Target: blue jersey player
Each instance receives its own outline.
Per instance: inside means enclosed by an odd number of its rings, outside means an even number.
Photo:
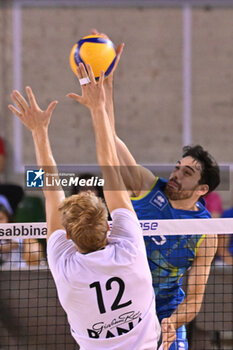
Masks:
[[[202,234],[190,236],[180,236],[146,237],[144,238],[146,246],[148,260],[153,279],[153,285],[156,296],[156,311],[160,321],[169,317],[173,322],[176,329],[177,327],[177,338],[169,350],[182,349],[188,349],[185,326],[180,324],[189,322],[196,314],[199,311],[206,281],[208,277],[210,264],[215,253],[216,247],[216,243],[213,237],[205,238]],[[141,196],[132,198],[132,202],[139,219],[166,219],[207,218],[211,216],[201,201],[197,201],[196,205],[199,210],[180,209],[183,207],[174,208],[165,193],[168,182],[164,179],[156,178],[152,187],[148,192]],[[186,299],[183,291],[181,287],[183,274],[191,267],[189,275],[189,289]],[[207,248],[206,243],[208,240],[208,258],[205,257]],[[194,262],[200,266],[198,272],[195,266]],[[183,318],[179,317],[179,312],[183,314]],[[198,285],[195,284],[198,277]]]
[[[115,141],[125,184],[131,195],[133,205],[139,219],[164,219],[209,218],[211,214],[206,210],[202,197],[216,188],[220,182],[219,167],[212,157],[200,146],[186,147],[182,157],[176,164],[168,180],[158,178],[147,169],[138,165],[126,146],[118,136],[115,131],[113,96],[113,72],[104,81],[106,100],[106,108],[115,137]],[[172,324],[176,331],[177,335],[176,339],[169,348],[169,350],[184,350],[188,349],[185,326],[189,322],[196,316],[200,309],[213,258],[217,247],[217,238],[213,235],[203,236],[200,232],[200,235],[186,236],[179,236],[149,237],[145,238],[148,260],[152,274],[154,290],[156,295],[156,311],[161,322],[163,333],[163,342],[169,344],[172,336],[165,334],[168,325]],[[189,269],[186,297],[181,287],[183,274]],[[117,65],[123,48],[123,44],[118,47],[118,54]]]
[[[200,309],[211,264],[217,248],[217,238],[213,235],[203,236],[200,232],[200,235],[184,236],[145,237],[145,241],[148,260],[153,280],[153,284],[156,296],[156,311],[160,321],[172,323],[177,331],[177,339],[168,349],[173,350],[184,350],[188,349],[185,325],[194,318]],[[219,184],[219,170],[217,165],[201,146],[185,147],[183,157],[177,163],[168,181],[155,176],[143,167],[135,167],[134,174],[131,178],[125,174],[125,180],[129,189],[131,188],[132,202],[139,219],[143,220],[150,219],[166,219],[209,218],[210,214],[205,208],[204,202],[200,198]],[[122,155],[121,162],[128,165],[132,158],[127,152],[125,146],[122,147],[122,143],[116,136],[116,144],[118,144],[118,152]],[[189,269],[187,292],[186,297],[181,287],[183,274]],[[139,191],[140,185],[143,190]]]

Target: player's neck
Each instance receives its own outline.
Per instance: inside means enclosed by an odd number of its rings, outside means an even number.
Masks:
[[[199,210],[196,204],[196,200],[195,203],[193,200],[187,199],[183,199],[185,200],[169,200],[170,203],[173,208],[176,209],[184,210],[197,211]]]

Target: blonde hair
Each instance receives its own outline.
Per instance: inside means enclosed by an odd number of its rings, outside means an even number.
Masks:
[[[108,228],[107,217],[107,209],[102,199],[98,197],[91,191],[86,191],[69,197],[63,201],[59,208],[62,213],[63,219],[63,224],[68,234],[73,241],[83,252],[87,253],[95,251],[100,249],[106,245],[106,237]]]

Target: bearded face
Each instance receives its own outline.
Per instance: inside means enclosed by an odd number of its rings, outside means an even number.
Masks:
[[[199,188],[199,181],[201,177],[201,172],[202,168],[200,163],[191,157],[186,157],[178,161],[173,171],[170,176],[165,188],[164,192],[168,199],[175,201],[178,200],[182,200],[189,199],[193,197],[196,197],[195,193]]]
[[[167,198],[171,200],[182,200],[191,198],[193,195],[198,186],[198,184],[194,186],[188,190],[182,189],[182,185],[178,183],[177,182],[175,179],[170,179],[166,185],[165,190],[164,192]]]

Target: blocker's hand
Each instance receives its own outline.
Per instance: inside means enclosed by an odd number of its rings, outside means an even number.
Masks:
[[[110,74],[105,78],[104,83],[105,85],[111,82],[112,82],[115,69],[117,68],[121,55],[123,51],[124,45],[124,43],[120,43],[117,48],[116,51],[117,56],[116,59],[114,66]],[[100,35],[108,39],[110,38],[104,33],[99,33],[97,29],[92,29],[91,31],[91,35],[92,34]]]
[[[8,105],[8,108],[16,115],[17,115],[24,125],[31,131],[35,131],[41,128],[47,128],[49,124],[53,111],[55,107],[58,102],[56,101],[51,102],[46,110],[44,111],[40,109],[37,103],[34,95],[29,85],[26,89],[27,97],[28,95],[29,104],[25,99],[20,93],[19,91],[15,90],[11,93],[11,98],[17,107],[16,109],[13,105]]]
[[[175,341],[176,337],[176,330],[174,326],[174,325],[169,318],[164,318],[161,323],[162,336],[163,342],[163,350],[169,350],[170,347],[173,342]]]
[[[80,63],[77,69],[77,74],[81,85],[82,91],[82,96],[70,92],[67,96],[83,105],[92,110],[105,105],[105,94],[103,86],[104,77],[104,73],[102,70],[98,81],[96,81],[91,67],[88,63],[87,67],[87,71],[82,63]]]

